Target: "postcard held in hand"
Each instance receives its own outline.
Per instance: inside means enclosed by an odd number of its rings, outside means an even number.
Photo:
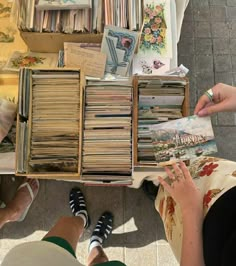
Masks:
[[[171,164],[176,161],[192,159],[204,155],[209,155],[217,152],[217,149],[215,141],[210,117],[189,116],[187,117],[171,121],[155,125],[149,127],[151,133],[154,152],[157,163],[161,165],[166,165]]]
[[[105,67],[106,63],[106,54],[99,52],[87,49],[81,48],[77,46],[70,43],[66,43],[64,44],[65,62],[65,66],[68,67],[76,67],[83,68],[85,75],[94,77],[101,78],[104,76]]]

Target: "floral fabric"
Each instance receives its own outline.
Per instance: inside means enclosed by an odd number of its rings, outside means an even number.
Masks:
[[[223,159],[212,157],[201,157],[191,163],[189,167],[190,173],[193,178],[196,185],[200,190],[202,195],[203,200],[204,216],[206,215],[209,210],[216,200],[230,189],[236,186],[236,162],[231,161]],[[155,202],[155,206],[161,217],[163,221],[167,239],[172,249],[177,260],[180,261],[181,251],[182,236],[183,230],[182,218],[180,209],[179,205],[175,202],[168,192],[164,190],[161,185]],[[169,182],[170,182],[166,176],[163,177]]]

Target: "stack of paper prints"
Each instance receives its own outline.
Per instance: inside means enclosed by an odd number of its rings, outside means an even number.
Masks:
[[[21,69],[20,76],[19,101],[19,118],[17,158],[17,172],[24,173],[49,172],[67,172],[78,173],[79,136],[80,104],[80,79],[78,71],[61,70],[63,71]],[[30,101],[32,97],[32,108]]]
[[[40,10],[55,10],[72,9],[76,9],[91,8],[92,2],[91,4],[91,0],[39,0],[37,5],[36,6],[37,9]]]
[[[195,158],[202,155],[209,155],[217,152],[217,149],[215,141],[210,117],[201,118],[197,116],[191,116],[180,119],[175,120],[157,125],[153,125],[149,127],[151,133],[156,161],[157,163],[164,164],[169,164],[176,161],[181,160],[186,160],[190,159]]]
[[[138,159],[140,163],[147,164],[151,164],[155,163],[155,159],[154,155],[153,150],[152,140],[149,128],[150,124],[151,125],[159,124],[166,121],[177,119],[182,117],[182,105],[184,98],[184,87],[187,83],[184,81],[177,81],[173,83],[170,81],[166,81],[154,80],[150,81],[144,80],[139,80],[138,89],[139,96],[138,111]]]
[[[106,72],[123,76],[127,75],[131,65],[138,40],[138,33],[120,28],[119,27],[107,26],[105,28],[102,43],[101,51],[107,55]]]
[[[85,111],[84,124],[83,153],[82,161],[83,173],[84,173],[82,178],[86,178],[86,174],[93,174],[93,179],[106,179],[106,174],[110,176],[107,178],[112,179],[112,175],[116,179],[126,179],[126,177],[131,175],[131,171],[132,161],[131,163],[132,153],[131,136],[132,120],[131,122],[132,92],[132,88],[129,86],[111,84],[105,85],[90,85],[86,87]]]
[[[142,9],[142,0],[49,0],[16,0],[17,5],[16,9],[18,13],[15,17],[18,17],[18,28],[24,31],[49,32],[63,32],[68,33],[79,32],[102,33],[104,30],[104,26],[111,25],[129,29],[139,31],[142,25],[143,18]]]

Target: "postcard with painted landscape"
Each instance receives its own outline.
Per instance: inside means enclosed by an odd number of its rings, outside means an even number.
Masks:
[[[192,159],[202,155],[209,155],[217,152],[216,144],[214,138],[214,133],[213,131],[210,117],[201,118],[197,116],[190,116],[187,117],[171,121],[155,125],[149,127],[151,133],[154,152],[157,163],[162,165],[174,163],[175,161]]]

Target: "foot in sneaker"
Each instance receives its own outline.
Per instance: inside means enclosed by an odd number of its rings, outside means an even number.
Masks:
[[[84,228],[88,228],[90,224],[90,219],[88,214],[84,197],[81,191],[78,187],[76,187],[71,189],[69,198],[69,202],[72,212],[74,216],[77,216],[82,218],[84,222]]]
[[[89,253],[95,247],[100,246],[101,248],[104,242],[106,238],[107,240],[108,235],[110,235],[112,231],[113,221],[113,217],[112,213],[108,212],[104,212],[101,217],[100,217],[92,234],[90,241],[89,248]]]

